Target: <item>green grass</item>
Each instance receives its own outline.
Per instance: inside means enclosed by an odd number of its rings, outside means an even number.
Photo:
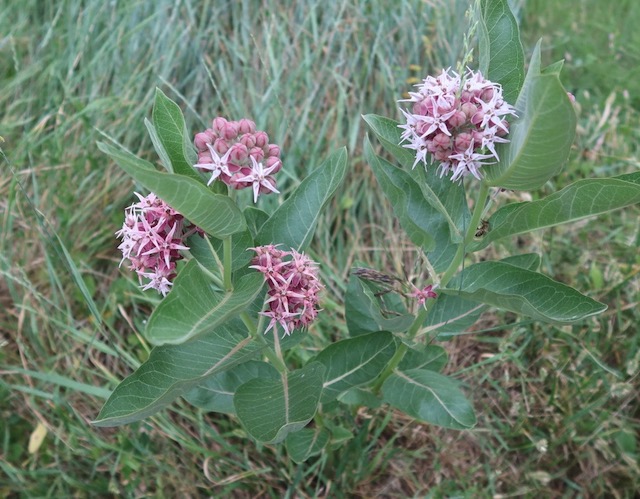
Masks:
[[[252,117],[282,148],[288,178],[283,185],[285,195],[334,148],[348,146],[351,170],[346,185],[322,218],[311,252],[322,264],[327,291],[321,319],[304,343],[311,351],[344,334],[342,298],[350,265],[357,260],[398,275],[419,256],[405,240],[361,155],[362,113],[397,116],[395,100],[409,87],[407,81],[454,64],[461,53],[467,2],[382,1],[288,2],[97,2],[24,0],[19,10],[4,0],[0,22],[0,135],[4,138],[0,187],[0,372],[0,495],[23,497],[165,496],[200,495],[247,497],[425,496],[440,497],[542,496],[547,497],[632,497],[638,486],[638,372],[640,363],[638,257],[638,207],[533,235],[493,249],[501,254],[533,250],[543,253],[543,271],[610,305],[607,313],[584,324],[561,328],[531,323],[509,314],[487,314],[471,333],[442,342],[450,354],[450,371],[459,373],[479,413],[479,426],[469,433],[434,429],[387,410],[342,415],[355,436],[340,453],[327,453],[298,467],[280,449],[250,444],[235,420],[196,411],[183,402],[147,421],[114,430],[91,427],[106,392],[148,356],[149,347],[140,333],[157,298],[138,291],[132,277],[119,269],[114,232],[122,224],[122,210],[131,200],[132,181],[95,148],[95,141],[107,134],[144,158],[156,162],[142,119],[150,116],[154,86],[159,86],[183,107],[189,129],[197,132],[212,116]],[[527,50],[543,36],[546,63],[565,57],[564,83],[578,98],[581,126],[567,170],[533,197],[556,190],[576,178],[613,175],[637,169],[639,133],[637,25],[640,13],[633,0],[606,6],[596,0],[549,2],[527,0],[519,11]],[[49,431],[37,452],[28,452],[29,437],[40,422]],[[87,283],[84,294],[74,271]]]

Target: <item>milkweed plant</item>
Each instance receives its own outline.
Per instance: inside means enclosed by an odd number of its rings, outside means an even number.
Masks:
[[[579,180],[546,197],[532,201],[503,204],[503,190],[530,191],[539,188],[559,173],[568,158],[577,125],[572,99],[560,82],[561,61],[542,68],[538,43],[526,69],[517,23],[506,0],[483,0],[478,3],[476,29],[479,42],[479,68],[462,65],[432,74],[398,100],[400,122],[370,113],[363,118],[386,154],[364,139],[364,155],[402,228],[421,254],[423,282],[409,282],[374,268],[352,268],[343,303],[348,334],[321,350],[295,356],[305,365],[296,365],[284,354],[312,332],[327,290],[321,282],[318,263],[305,254],[320,214],[340,187],[347,173],[347,156],[344,148],[331,154],[270,214],[260,208],[263,197],[277,195],[279,171],[290,168],[277,145],[252,120],[215,118],[208,129],[189,135],[179,106],[157,89],[148,129],[164,170],[114,145],[99,142],[99,147],[149,192],[126,210],[122,227],[116,233],[124,267],[136,272],[141,288],[162,298],[146,323],[145,337],[154,345],[147,360],[116,387],[93,423],[98,426],[115,426],[142,420],[169,406],[178,396],[202,410],[234,416],[250,438],[264,444],[284,443],[291,458],[298,463],[329,448],[337,448],[354,435],[338,415],[360,408],[391,407],[425,423],[458,430],[473,428],[477,421],[471,404],[457,380],[440,372],[447,362],[446,351],[434,340],[468,329],[490,306],[556,325],[575,322],[603,312],[607,306],[539,272],[540,255],[528,253],[474,263],[469,256],[502,239],[640,203],[640,172],[609,178]],[[238,203],[242,189],[251,191],[244,204]]]

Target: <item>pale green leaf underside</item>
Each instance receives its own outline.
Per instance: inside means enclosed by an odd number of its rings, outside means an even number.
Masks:
[[[156,90],[152,119],[157,136],[170,160],[174,173],[188,176],[202,183],[203,181],[199,174],[193,167],[194,162],[190,161],[190,157],[195,160],[195,153],[188,137],[184,118],[178,105],[170,99],[158,88]]]
[[[344,340],[331,344],[317,355],[314,360],[326,366],[326,372],[323,387],[322,402],[327,403],[334,399],[341,393],[353,387],[365,384],[375,379],[384,368],[395,352],[395,346],[392,333],[387,332],[378,332]]]
[[[421,350],[409,349],[403,358],[398,367],[399,370],[404,371],[415,369],[420,369],[434,371],[441,371],[447,363],[448,356],[445,349],[437,345],[427,345]]]
[[[458,242],[462,239],[461,232],[468,210],[466,204],[464,190],[461,183],[453,183],[447,178],[440,178],[436,173],[437,165],[430,166],[425,174],[423,164],[414,166],[415,154],[400,145],[401,132],[396,121],[382,116],[371,114],[362,117],[383,146],[410,174],[422,191],[424,199],[443,216],[449,227],[452,241]]]
[[[188,340],[199,334],[212,330],[247,307],[263,289],[264,277],[259,272],[253,272],[240,278],[230,293],[216,290],[207,276],[200,268],[196,260],[191,260],[179,274],[170,293],[158,306],[151,315],[144,335],[154,344],[177,344]]]
[[[573,106],[559,80],[557,73],[547,72],[540,72],[539,43],[532,57],[532,61],[523,87],[516,103],[518,117],[511,125],[508,144],[500,144],[497,149],[500,159],[498,163],[484,168],[485,178],[488,185],[517,190],[531,190],[541,187],[548,180],[559,172],[568,158],[575,134],[576,118]]]
[[[261,349],[261,345],[239,334],[243,329],[241,323],[232,325],[228,323],[219,328],[180,345],[164,345],[153,349],[148,360],[117,386],[93,423],[97,426],[116,426],[140,420],[150,416],[167,406],[175,399],[200,383],[203,379],[255,357]]]
[[[253,379],[259,378],[268,379],[276,379],[279,375],[278,371],[269,363],[258,361],[248,361],[212,376],[208,377],[196,387],[183,396],[189,403],[206,411],[216,412],[228,414],[235,414],[235,409],[233,403],[233,397],[239,386]]]
[[[481,240],[474,244],[473,249],[477,250],[485,247],[492,242],[498,239],[578,220],[635,204],[640,203],[640,184],[634,182],[632,176],[597,179],[586,179],[580,180],[540,200],[529,202],[509,204],[496,211],[489,220],[490,224],[490,230]],[[633,174],[640,179],[640,173]]]
[[[291,248],[300,251],[304,250],[310,242],[322,211],[343,181],[346,175],[347,161],[346,149],[342,148],[332,154],[315,170],[306,178],[300,184],[275,212],[261,227],[256,237],[256,241],[259,245],[276,244],[282,244],[287,248]]]
[[[395,214],[404,230],[414,244],[427,252],[432,250],[435,246],[434,233],[438,231],[445,231],[447,240],[449,238],[448,225],[439,212],[434,209],[431,204],[425,203],[421,190],[409,174],[375,155],[369,140],[365,138],[364,147],[365,157],[386,197],[390,202]]]
[[[291,372],[281,373],[279,379],[254,379],[240,386],[236,392],[234,399],[236,413],[250,435],[258,441],[266,443],[278,443],[285,439],[289,433],[301,430],[315,415],[322,390],[325,368],[322,364],[314,362],[299,370]]]
[[[573,288],[553,280],[545,275],[502,262],[488,261],[469,266],[451,280],[446,289],[441,289],[442,292],[487,304],[547,322],[558,323],[571,323],[602,312],[606,309],[605,305],[583,295]]]
[[[212,193],[206,186],[191,178],[180,175],[159,172],[148,162],[138,158],[133,154],[104,143],[99,142],[98,146],[100,150],[112,157],[120,167],[142,185],[155,194],[190,221],[214,237],[223,238],[232,234],[243,231],[246,227],[243,215],[232,200],[226,196]]]
[[[293,461],[299,464],[305,461],[309,458],[320,453],[329,441],[330,434],[327,429],[321,428],[319,429],[305,428],[297,432],[289,434],[285,442],[287,452]]]
[[[403,372],[395,371],[382,385],[383,400],[412,417],[424,422],[452,429],[467,429],[473,427],[477,422],[471,405],[459,388],[456,382],[447,377],[433,371],[418,369],[414,369]]]
[[[440,293],[431,309],[423,327],[420,331],[419,335],[431,334],[436,331],[444,337],[457,334],[464,331],[475,323],[480,315],[487,309],[488,305],[467,299],[455,294]],[[536,254],[522,254],[506,258],[500,261],[530,270],[536,270],[540,264],[540,256]]]
[[[484,76],[493,82],[500,83],[503,89],[503,96],[507,102],[512,104],[516,101],[525,77],[524,66],[524,53],[521,41],[517,22],[510,10],[507,0],[482,0],[480,5],[479,60],[480,69]]]

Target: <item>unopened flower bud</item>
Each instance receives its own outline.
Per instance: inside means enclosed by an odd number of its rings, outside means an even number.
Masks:
[[[226,127],[227,121],[225,118],[221,117],[216,117],[212,122],[212,130],[215,134],[221,135],[221,131]]]
[[[266,146],[269,142],[269,138],[267,134],[263,131],[259,131],[254,134],[256,147],[262,148]]]
[[[238,127],[237,123],[233,122],[229,122],[222,128],[221,133],[222,137],[228,140],[232,140],[238,137]]]
[[[227,141],[225,139],[219,138],[220,139],[216,139],[213,145],[214,150],[220,155],[224,155],[229,150],[229,146]]]
[[[244,118],[238,121],[238,126],[239,134],[242,134],[253,133],[256,131],[256,127],[255,123],[251,120]]]

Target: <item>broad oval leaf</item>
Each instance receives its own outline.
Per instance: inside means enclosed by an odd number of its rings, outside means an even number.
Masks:
[[[253,379],[277,379],[279,375],[278,371],[269,363],[258,361],[249,361],[209,377],[183,396],[189,403],[206,411],[230,414],[235,414],[235,409],[233,403],[233,397],[237,389],[243,384]]]
[[[255,357],[264,346],[242,335],[243,325],[239,322],[228,323],[215,330],[180,345],[164,345],[153,349],[148,360],[117,386],[101,410],[93,424],[97,426],[116,426],[140,420],[150,416],[167,406],[174,400],[187,392],[206,378]]]
[[[383,146],[410,174],[422,191],[424,199],[444,217],[449,227],[453,243],[462,241],[462,234],[469,218],[469,213],[464,190],[463,183],[451,182],[447,177],[441,177],[436,174],[437,167],[431,167],[426,171],[420,164],[414,168],[415,155],[400,145],[401,135],[398,122],[385,117],[371,114],[362,117]]]
[[[192,167],[197,159],[187,132],[184,118],[180,107],[163,93],[160,89],[156,88],[152,118],[156,134],[168,157],[175,173],[190,177],[203,184],[202,176]]]
[[[375,394],[370,389],[359,387],[354,387],[340,394],[337,400],[347,405],[360,406],[364,406],[373,409],[379,408],[382,403],[380,396]]]
[[[556,72],[540,72],[540,44],[537,44],[524,85],[516,103],[518,117],[511,125],[508,144],[500,144],[496,149],[500,158],[499,163],[483,168],[486,173],[485,180],[488,185],[517,190],[532,190],[540,187],[548,180],[559,172],[568,158],[575,134],[576,124],[576,116],[571,102]]]
[[[315,415],[321,394],[325,368],[321,363],[313,362],[301,369],[291,372],[281,373],[279,379],[254,379],[240,386],[237,390],[234,397],[234,404],[237,415],[249,434],[259,442],[270,443],[278,443],[285,439],[288,434],[301,430]]]
[[[297,432],[289,434],[285,442],[287,452],[293,461],[299,464],[305,461],[309,458],[321,453],[324,448],[328,443],[330,435],[329,431],[323,428],[305,428]]]
[[[443,369],[447,362],[448,356],[445,349],[437,345],[425,345],[422,350],[411,349],[407,350],[398,367],[399,370],[404,371],[415,369],[420,369],[439,372]]]
[[[395,371],[382,385],[383,400],[396,408],[421,421],[452,429],[465,429],[472,428],[476,423],[476,418],[472,407],[454,380],[435,372],[421,369],[414,369],[406,371]]]
[[[393,335],[388,332],[378,332],[339,341],[328,346],[317,355],[313,360],[324,365],[326,369],[325,379],[323,384],[322,403],[327,403],[333,400],[340,394],[353,387],[366,384],[378,377],[393,355],[396,349]]]
[[[489,219],[491,229],[481,240],[474,244],[474,250],[484,248],[493,241],[502,238],[574,221],[640,203],[640,183],[636,183],[633,176],[598,179],[582,179],[540,200],[528,202],[508,204],[495,212]],[[640,182],[640,172],[633,174]]]
[[[236,282],[232,291],[226,292],[214,288],[210,280],[195,260],[191,260],[178,275],[168,296],[159,304],[150,317],[145,333],[148,340],[154,344],[179,344],[203,333],[214,329],[249,306],[263,289],[265,279],[260,273],[252,272],[242,277]]]
[[[520,37],[517,21],[511,11],[507,0],[480,0],[479,64],[482,74],[491,81],[501,84],[503,91],[503,98],[512,105],[516,100],[525,79],[524,62],[524,52]]]
[[[100,150],[112,157],[120,167],[142,185],[155,194],[193,223],[214,237],[223,238],[246,229],[246,224],[242,213],[231,199],[226,196],[212,193],[201,183],[191,178],[180,175],[159,172],[148,162],[143,160],[128,152],[99,141],[98,146]]]
[[[327,204],[343,181],[346,175],[347,161],[346,149],[342,148],[332,154],[315,170],[306,178],[300,184],[291,195],[287,198],[261,227],[256,237],[257,244],[261,245],[281,243],[287,247],[301,251],[305,249],[310,242],[322,210]]]
[[[432,335],[433,332],[438,332],[437,337],[443,339],[449,336],[456,335],[466,330],[475,323],[481,314],[488,308],[486,304],[467,299],[457,294],[451,294],[439,293],[435,303],[430,310],[422,329],[420,330],[419,335]],[[540,264],[540,256],[536,254],[527,254],[510,256],[500,261],[530,270],[536,270]]]
[[[525,315],[535,319],[553,323],[571,323],[602,312],[608,308],[603,304],[583,295],[573,288],[553,280],[545,275],[502,262],[488,261],[475,264],[467,267],[450,281],[446,288],[440,289],[441,292],[484,303]]]
[[[408,173],[392,165],[375,154],[369,141],[366,137],[363,145],[365,157],[385,195],[392,205],[395,214],[404,230],[414,244],[426,251],[432,251],[436,245],[434,237],[437,232],[444,232],[445,243],[449,243],[449,227],[446,221],[438,211],[430,204],[425,202],[420,188]]]

